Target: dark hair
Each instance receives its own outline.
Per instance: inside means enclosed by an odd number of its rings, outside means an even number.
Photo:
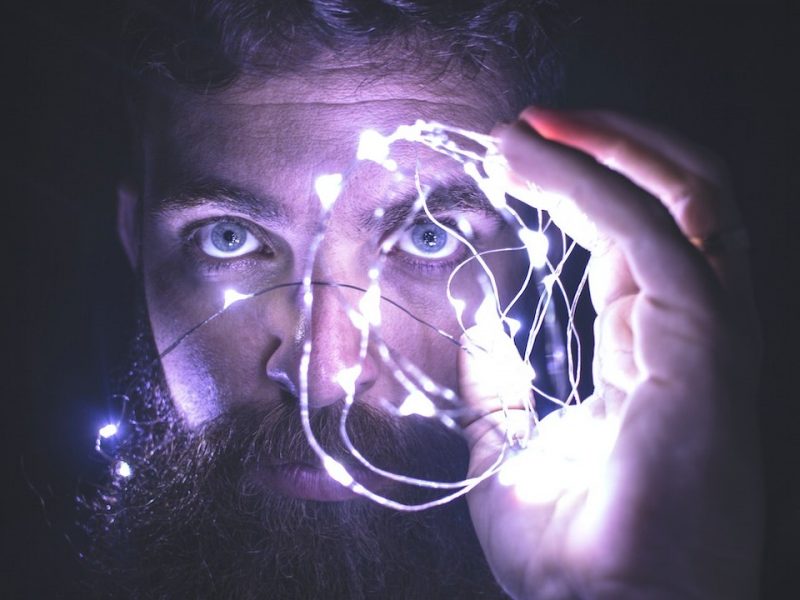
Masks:
[[[548,103],[559,86],[560,76],[552,37],[561,22],[555,0],[173,0],[132,0],[125,30],[133,73],[142,80],[157,74],[199,91],[223,89],[245,74],[269,74],[304,70],[322,53],[384,61],[377,66],[389,68],[407,67],[411,60],[435,77],[438,69],[458,68],[471,77],[490,71],[508,82],[509,104],[516,107],[532,101]]]

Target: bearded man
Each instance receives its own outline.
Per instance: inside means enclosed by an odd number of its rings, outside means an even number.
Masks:
[[[289,3],[248,0],[184,1],[136,8],[128,24],[136,83],[129,96],[135,158],[129,178],[119,188],[119,232],[125,251],[140,281],[142,316],[129,386],[131,427],[117,454],[125,459],[93,520],[98,587],[123,597],[300,598],[747,598],[755,596],[761,530],[759,473],[752,415],[758,350],[741,228],[724,172],[714,157],[674,135],[619,114],[534,109],[552,99],[558,78],[548,35],[558,17],[551,2],[465,2],[317,0]],[[593,421],[611,423],[616,441],[593,473],[546,499],[528,503],[493,476],[461,498],[427,511],[401,512],[391,506],[427,503],[443,494],[364,468],[340,430],[341,411],[348,410],[346,432],[370,464],[414,480],[459,481],[488,471],[509,437],[496,366],[520,360],[508,335],[479,322],[458,345],[440,332],[458,331],[461,316],[471,325],[485,292],[475,261],[451,277],[470,252],[454,231],[468,231],[473,253],[486,255],[500,297],[508,299],[526,268],[527,255],[501,252],[515,245],[514,230],[455,160],[405,141],[396,147],[396,169],[354,159],[362,131],[390,132],[419,119],[492,135],[500,159],[486,166],[487,174],[522,205],[545,210],[557,225],[592,252],[588,281],[597,318],[593,393],[580,407]],[[438,390],[454,390],[471,410],[453,423],[395,414],[406,395],[401,357],[410,358]],[[375,262],[380,261],[380,335],[363,335],[350,310],[368,296]],[[320,174],[344,174],[335,203],[321,208]],[[460,316],[447,296],[453,288],[466,307]],[[415,205],[421,188],[426,189],[426,211]],[[320,448],[310,446],[304,417]],[[345,471],[320,460],[320,450]]]

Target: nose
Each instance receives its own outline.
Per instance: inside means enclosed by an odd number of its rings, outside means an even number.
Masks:
[[[349,310],[358,310],[358,300],[364,292],[320,284],[314,286],[314,297],[312,311],[310,338],[312,343],[308,371],[309,400],[311,404],[321,406],[332,404],[345,396],[348,387],[353,386],[352,390],[357,396],[362,395],[374,385],[378,375],[377,363],[368,344],[363,361],[360,357],[363,335],[361,329],[354,324],[348,314]]]
[[[312,283],[312,303],[309,317],[305,303],[303,289],[298,287],[292,316],[284,315],[278,327],[278,345],[267,361],[267,375],[269,379],[296,396],[300,394],[304,349],[308,341],[312,345],[305,372],[310,407],[318,408],[331,405],[344,399],[351,385],[356,396],[363,396],[375,383],[378,377],[379,363],[372,345],[368,345],[364,359],[360,359],[362,340],[362,332],[348,316],[348,309],[358,310],[358,302],[364,292],[336,286],[335,282],[327,283],[332,278],[326,277],[326,283]],[[348,280],[337,278],[341,283]]]

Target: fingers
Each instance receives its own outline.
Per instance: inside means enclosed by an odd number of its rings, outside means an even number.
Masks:
[[[551,111],[530,107],[520,116],[546,138],[573,146],[591,155],[599,162],[621,173],[633,182],[660,199],[670,211],[687,237],[704,237],[739,224],[740,220],[737,208],[731,198],[727,177],[718,160],[707,152],[672,134],[668,134],[633,118],[606,111]]]
[[[659,199],[669,210],[682,232],[703,251],[723,284],[728,289],[754,331],[751,337],[756,338],[755,313],[747,244],[742,242],[741,216],[733,199],[728,174],[716,156],[678,136],[638,119],[608,111],[556,111],[530,107],[522,113],[521,118],[536,128],[545,138],[572,146],[585,152],[601,163],[622,174],[631,181]],[[714,249],[703,243],[709,238],[727,242]],[[617,296],[629,291],[620,290]],[[600,309],[604,301],[600,298]]]
[[[631,392],[639,380],[640,374],[633,351],[634,342],[630,319],[635,300],[635,295],[627,295],[620,298],[609,304],[603,312],[599,313],[595,323],[595,347],[593,367],[593,379],[596,385],[610,386],[627,394]]]
[[[728,178],[723,164],[716,155],[673,132],[662,129],[655,124],[628,115],[606,110],[550,110],[538,107],[529,107],[523,111],[521,118],[541,129],[540,133],[549,139],[565,141],[567,135],[574,140],[575,145],[590,153],[593,147],[600,149],[607,146],[607,137],[611,136],[619,142],[617,148],[624,148],[626,140],[634,142],[639,146],[659,154],[666,160],[719,186],[726,186]]]
[[[469,328],[462,337],[462,350],[459,354],[459,386],[460,394],[469,408],[474,411],[474,418],[463,424],[466,438],[472,448],[479,442],[495,448],[505,441],[528,438],[530,434],[530,416],[526,408],[530,402],[533,371],[522,360],[511,338],[506,335],[499,322],[485,323]],[[486,440],[487,434],[491,434],[491,440]]]
[[[660,201],[619,173],[600,166],[594,158],[583,152],[542,138],[522,122],[499,131],[500,149],[512,170],[522,177],[535,183],[557,199],[552,204],[571,203],[597,227],[600,236],[620,248],[637,287],[645,294],[666,305],[682,309],[706,311],[717,292],[707,266],[681,233],[672,217]],[[558,223],[570,234],[569,223]]]

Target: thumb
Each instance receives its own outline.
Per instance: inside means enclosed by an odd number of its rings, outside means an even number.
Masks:
[[[466,330],[461,339],[462,350],[459,354],[459,391],[469,410],[469,417],[464,424],[464,432],[471,449],[478,443],[491,443],[494,447],[508,440],[522,436],[527,439],[530,433],[530,414],[533,409],[531,385],[534,374],[533,369],[522,360],[512,339],[504,332],[499,318],[489,320]]]

